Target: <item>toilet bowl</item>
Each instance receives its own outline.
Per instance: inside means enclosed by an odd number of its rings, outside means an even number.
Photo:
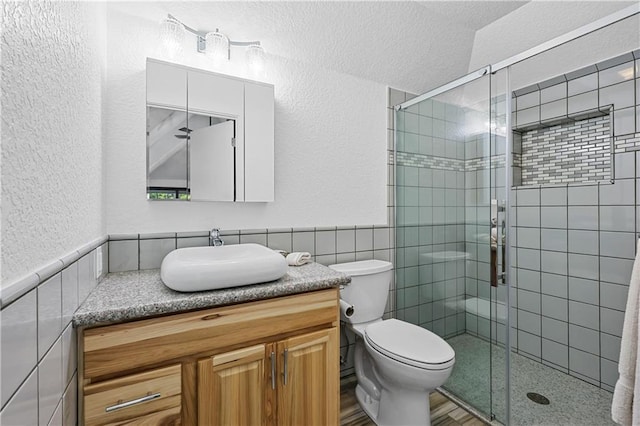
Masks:
[[[352,282],[341,290],[341,299],[352,308],[350,315],[342,314],[343,319],[356,336],[354,355],[354,365],[357,378],[356,397],[362,408],[377,425],[430,425],[429,393],[444,383],[450,375],[455,361],[455,352],[442,338],[419,326],[395,319],[382,320],[393,270],[392,263],[374,260],[333,265],[329,267],[351,276]]]

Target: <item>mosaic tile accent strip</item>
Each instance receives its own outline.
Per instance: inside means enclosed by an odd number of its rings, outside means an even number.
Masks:
[[[474,171],[491,168],[493,169],[498,168],[503,168],[505,165],[505,155],[496,155],[489,158],[485,157],[481,158],[476,158],[465,161],[465,171],[469,172]]]
[[[465,161],[461,160],[441,157],[397,151],[397,165],[403,166],[416,167],[435,169],[444,170],[465,171]]]
[[[633,151],[637,151],[640,150],[640,133],[636,133],[636,134],[621,136],[615,138],[615,152],[618,153]]]
[[[579,121],[572,125],[563,124],[522,132],[522,185],[554,184],[604,180],[610,177],[610,119],[608,115]]]
[[[465,160],[460,160],[429,156],[420,154],[401,152],[397,152],[398,162],[398,166],[405,166],[444,170],[469,172],[483,169],[504,167],[505,163],[505,156],[501,155],[491,156],[491,158],[484,157]]]
[[[522,154],[517,153],[513,153],[512,155],[513,161],[513,167],[522,167]]]

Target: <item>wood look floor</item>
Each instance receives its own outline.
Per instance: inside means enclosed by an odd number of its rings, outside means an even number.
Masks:
[[[432,426],[482,426],[487,424],[471,414],[447,398],[443,395],[436,391],[430,394],[431,414],[431,418]],[[356,382],[354,376],[341,380],[341,407],[340,418],[341,426],[375,426],[375,424],[365,413],[360,407],[355,396],[355,390]]]

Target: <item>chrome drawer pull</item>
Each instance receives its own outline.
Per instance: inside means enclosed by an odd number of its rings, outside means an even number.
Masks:
[[[115,405],[111,406],[105,408],[105,412],[109,413],[117,410],[127,408],[135,405],[153,400],[162,396],[159,392],[154,394],[150,394],[130,401],[119,403]]]

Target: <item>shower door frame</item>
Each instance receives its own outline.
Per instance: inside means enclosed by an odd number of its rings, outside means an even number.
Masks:
[[[411,106],[419,103],[428,99],[433,99],[442,94],[456,89],[480,79],[487,77],[487,111],[490,122],[494,119],[492,109],[492,97],[493,77],[492,67],[488,65],[426,93],[394,107],[394,148],[394,180],[397,186],[397,141],[396,137],[398,127],[397,123],[398,113]],[[483,412],[481,408],[475,407],[465,403],[467,409],[473,412],[478,416],[490,421],[495,420],[494,399],[492,388],[493,350],[491,346],[493,341],[498,339],[494,336],[493,327],[490,325],[489,370],[488,374],[489,400],[488,412]],[[491,147],[494,134],[489,125],[486,133],[488,137],[487,142],[489,148],[486,157],[489,161],[489,194],[494,194],[495,183],[491,173],[492,152]],[[510,172],[511,168],[505,160],[505,172],[507,176],[505,182],[505,211],[504,215],[505,229],[509,229],[508,215],[509,197],[509,190],[511,181]],[[506,348],[510,348],[508,330],[510,330],[509,315],[507,315],[505,327],[507,331],[505,338],[506,366],[505,371],[505,395],[510,395],[508,384],[509,359],[510,353]],[[508,309],[509,288],[507,284],[508,271],[507,262],[509,250],[506,250],[502,261],[505,266],[504,272],[498,275],[498,282],[495,287],[502,283],[506,288],[505,303]],[[498,320],[493,318],[494,308],[489,308],[490,324]],[[440,389],[446,393],[461,401],[461,397],[444,389]],[[506,145],[509,153],[511,134],[507,132]],[[509,420],[509,405],[507,400],[505,408],[505,418]],[[397,199],[394,203],[394,223],[397,219],[396,210],[398,206]],[[506,114],[507,126],[511,126],[511,114]],[[507,111],[511,106],[510,96],[506,96],[508,100],[505,107]],[[489,302],[491,307],[494,298],[490,290]],[[508,247],[508,238],[505,234],[504,247]],[[491,204],[491,195],[487,201]],[[491,281],[487,276],[487,283]],[[507,90],[511,89],[507,84]],[[496,263],[496,272],[498,267]]]
[[[394,129],[397,112],[482,77],[489,73],[490,77],[489,84],[491,85],[491,76],[501,70],[505,69],[505,89],[506,129],[512,129],[511,66],[594,32],[615,24],[640,13],[640,3],[637,3],[564,34],[508,58],[465,75],[405,102],[395,106],[394,123]],[[511,353],[511,301],[510,294],[511,290],[510,279],[511,265],[510,252],[511,244],[508,232],[505,232],[505,244],[506,248],[504,257],[505,271],[503,275],[503,281],[506,285],[506,297],[505,370],[505,414],[507,425],[511,420],[511,407],[510,400],[511,390],[510,375]],[[507,131],[505,140],[506,144],[505,157],[505,213],[505,228],[510,230],[509,215],[511,208],[510,191],[512,187],[512,163],[509,158],[513,145],[513,136],[511,131]],[[491,410],[493,413],[493,401],[491,401]],[[396,147],[394,142],[394,156],[395,158]],[[395,176],[396,165],[394,160],[394,174]]]

